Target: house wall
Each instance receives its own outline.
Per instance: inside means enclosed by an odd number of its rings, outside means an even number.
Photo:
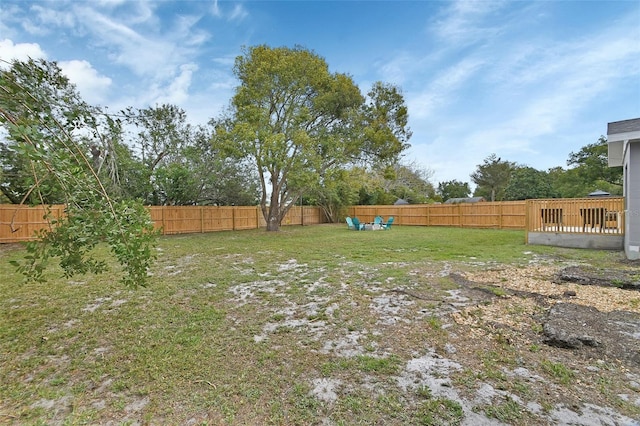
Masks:
[[[626,204],[625,209],[625,215],[626,219],[625,226],[625,253],[628,259],[635,260],[640,258],[640,157],[640,143],[631,143],[627,142],[624,164],[624,188]]]
[[[623,184],[625,200],[625,227],[624,247],[627,258],[633,260],[640,259],[640,118],[635,118],[607,123],[608,151],[608,162],[610,167],[623,166],[624,180]]]

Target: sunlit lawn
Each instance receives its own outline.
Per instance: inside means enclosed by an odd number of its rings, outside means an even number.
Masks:
[[[126,289],[119,284],[116,266],[111,274],[63,279],[55,266],[49,270],[47,284],[25,283],[8,262],[25,254],[18,244],[0,248],[0,422],[19,424],[145,423],[160,424],[208,423],[253,424],[312,424],[326,417],[337,424],[380,423],[414,424],[424,420],[424,412],[404,406],[401,391],[387,393],[385,399],[358,389],[331,407],[309,394],[313,382],[337,371],[344,377],[388,383],[415,347],[399,347],[392,353],[379,354],[384,337],[369,336],[363,345],[370,353],[351,358],[340,358],[323,350],[324,342],[353,331],[372,329],[377,318],[365,309],[373,285],[384,287],[422,279],[415,271],[441,269],[444,262],[462,270],[500,264],[526,264],[534,257],[554,256],[602,265],[621,255],[613,252],[563,249],[525,245],[523,231],[409,227],[395,226],[389,231],[349,231],[342,225],[286,227],[276,234],[259,230],[163,237],[159,240],[158,255],[148,288]],[[319,334],[305,334],[282,319],[288,317],[308,324],[328,324],[330,328]]]

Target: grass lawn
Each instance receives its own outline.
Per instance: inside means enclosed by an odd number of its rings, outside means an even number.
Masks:
[[[458,329],[439,308],[458,286],[448,274],[511,266],[524,269],[534,262],[585,263],[600,267],[621,258],[621,253],[524,245],[524,231],[395,226],[390,231],[348,231],[345,224],[285,228],[276,234],[258,230],[161,237],[149,287],[130,290],[119,285],[117,268],[110,274],[62,279],[60,269],[50,268],[46,284],[24,283],[8,261],[25,255],[20,245],[0,245],[0,424],[339,424],[460,424],[471,416],[453,397],[434,390],[434,384],[412,385],[411,367],[426,353],[443,352]],[[485,417],[526,424],[540,418],[505,399],[504,404],[475,410]],[[499,362],[508,365],[520,355],[512,353],[507,359],[499,353],[485,355],[487,381],[502,371]],[[520,383],[520,388],[505,384],[511,394],[537,401],[549,411],[555,401],[532,393],[531,385]],[[456,383],[478,380],[462,366]],[[632,405],[610,403],[629,417],[636,414]],[[421,294],[420,299],[402,294],[401,289]],[[540,375],[551,367],[540,364]]]

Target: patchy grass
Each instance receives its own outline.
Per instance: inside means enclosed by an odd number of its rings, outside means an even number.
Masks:
[[[557,363],[547,360],[541,360],[541,366],[544,372],[550,376],[556,381],[562,384],[566,385],[572,382],[575,377],[575,373],[568,367],[561,363]],[[602,377],[599,381],[603,381]]]
[[[0,424],[97,424],[101,423],[200,424],[460,424],[466,415],[461,400],[442,391],[461,384],[460,399],[475,391],[482,380],[531,401],[541,389],[536,384],[512,379],[509,372],[524,362],[562,387],[574,385],[559,365],[532,362],[550,355],[538,342],[521,342],[506,332],[484,334],[489,350],[481,350],[475,335],[450,320],[449,314],[455,310],[454,295],[461,289],[447,274],[505,265],[526,265],[551,259],[607,263],[618,254],[524,245],[524,232],[446,228],[395,227],[390,232],[353,232],[338,224],[307,227],[287,227],[275,234],[259,230],[162,237],[148,288],[125,289],[110,274],[63,279],[60,269],[48,269],[46,284],[24,283],[8,262],[25,254],[19,245],[1,246],[0,260]],[[537,420],[508,398],[500,405],[479,410],[486,416],[517,422]],[[620,392],[613,372],[597,381],[597,390],[615,399]],[[633,403],[616,400],[620,411],[634,413]],[[491,292],[503,300],[508,294],[496,285]],[[528,310],[511,308],[510,315],[527,316]]]

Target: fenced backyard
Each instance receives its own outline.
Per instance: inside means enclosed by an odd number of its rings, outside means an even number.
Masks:
[[[597,198],[563,199],[549,199],[518,201],[447,204],[351,206],[345,214],[359,219],[361,223],[373,222],[376,216],[394,217],[394,226],[422,226],[526,230],[526,243],[536,244],[557,245],[579,241],[578,246],[616,248],[620,245],[624,234],[624,197],[603,197]],[[149,206],[149,211],[155,227],[165,235],[256,229],[267,226],[258,206]],[[32,207],[12,205],[0,205],[0,243],[26,241],[32,239],[35,231],[49,226],[44,216],[47,210],[41,206]],[[315,225],[328,222],[321,208],[312,206],[293,206],[285,217],[281,225]],[[56,205],[49,208],[53,217],[61,217],[64,213],[64,206]]]

